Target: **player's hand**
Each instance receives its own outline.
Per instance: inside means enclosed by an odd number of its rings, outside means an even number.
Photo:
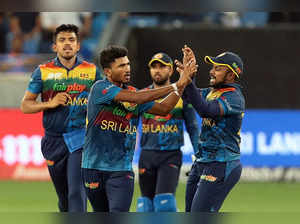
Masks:
[[[198,67],[198,65],[197,65],[195,60],[194,59],[190,59],[184,66],[183,72],[182,74],[184,75],[182,75],[184,78],[185,76],[188,81],[189,84],[192,80],[191,78],[196,74]]]
[[[176,69],[180,75],[182,75],[184,70],[184,67],[191,61],[195,61],[196,63],[196,58],[194,53],[191,48],[186,45],[184,45],[183,49],[182,47],[183,56],[183,60],[181,63],[180,61],[176,59],[175,61],[176,67],[177,65]],[[189,77],[192,77],[196,74],[194,72],[193,74],[189,74],[192,75]]]
[[[70,96],[70,95],[65,92],[60,92],[56,94],[54,98],[53,98],[48,102],[49,104],[49,108],[55,108],[59,106],[60,105],[64,105],[66,104],[68,100],[72,100]]]
[[[186,45],[184,45],[183,49],[182,47],[183,57],[183,63],[182,61],[183,65],[184,65],[190,61],[191,60],[195,60],[196,62],[196,58],[194,53],[192,49]]]
[[[192,59],[194,59],[196,62],[196,58],[194,53],[192,49],[186,45],[184,45],[184,47],[182,49],[184,57],[183,58],[183,64],[184,64],[191,60]]]
[[[175,58],[175,62],[174,60],[176,67],[177,65],[176,69],[177,71],[180,75],[180,77],[183,73],[184,68],[183,63],[176,59]]]
[[[176,66],[177,66],[176,68],[177,72],[181,75],[179,76],[183,75],[185,66],[184,66],[182,62],[181,62],[176,59],[175,62]],[[194,69],[195,72],[194,73],[190,73],[190,77],[192,78],[196,73],[197,71],[198,65],[196,65],[196,61],[193,59],[191,59],[190,62],[186,62],[189,63],[194,62],[190,65],[193,66],[195,66],[196,69]]]
[[[192,77],[197,71],[198,65],[197,65],[195,60],[193,59],[189,60],[191,61],[186,62],[181,73],[180,79],[178,80],[177,84],[178,88],[183,88],[187,85],[192,82],[191,76]]]

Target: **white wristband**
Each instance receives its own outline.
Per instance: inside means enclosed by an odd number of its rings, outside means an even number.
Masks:
[[[173,86],[174,91],[178,93],[178,89],[176,83],[171,84],[172,88]]]
[[[180,97],[179,92],[178,91],[174,91],[175,94]]]

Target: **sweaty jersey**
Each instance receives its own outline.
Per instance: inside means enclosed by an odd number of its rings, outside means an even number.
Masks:
[[[67,102],[65,106],[59,106],[55,108],[46,110],[43,113],[43,126],[46,132],[60,134],[70,132],[79,129],[85,128],[85,121],[88,95],[91,87],[95,81],[101,79],[101,76],[99,71],[95,65],[87,62],[77,57],[75,65],[70,69],[63,66],[57,58],[45,64],[40,65],[33,73],[27,90],[32,93],[37,94],[41,93],[41,98],[42,102],[47,102],[59,92],[67,92],[71,97]]]
[[[240,159],[240,144],[241,140],[240,135],[240,131],[245,108],[245,100],[238,84],[227,84],[214,91],[210,88],[202,89],[200,91],[202,95],[207,101],[216,100],[220,103],[224,111],[224,115],[213,118],[204,117],[202,120],[202,125],[199,146],[199,152],[196,156],[198,161],[203,162],[220,161],[220,162],[236,160]]]
[[[142,150],[177,150],[184,145],[184,126],[184,122],[188,132],[195,152],[198,148],[198,144],[199,134],[197,121],[196,117],[195,112],[191,104],[187,104],[182,101],[180,98],[176,105],[169,114],[165,116],[161,116],[150,114],[146,112],[141,117],[142,123],[141,138],[140,145]],[[150,88],[154,88],[151,85]],[[157,101],[162,101],[162,99]]]
[[[115,96],[123,89],[106,80],[97,81],[92,88],[88,101],[87,128],[83,153],[83,158],[82,167],[85,168],[107,171],[125,171],[132,170],[132,162],[134,151],[133,143],[132,139],[135,139],[137,126],[137,119],[139,115],[152,108],[155,102],[151,102],[139,105],[125,102],[118,102],[114,101]],[[133,86],[128,89],[134,90]]]

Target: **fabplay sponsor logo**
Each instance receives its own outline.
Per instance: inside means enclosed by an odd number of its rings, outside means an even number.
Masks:
[[[70,94],[76,93],[80,93],[83,92],[86,87],[85,85],[82,85],[75,83],[71,85],[67,85],[63,83],[55,83],[53,87],[53,90],[56,91],[61,91],[65,92],[64,91]]]

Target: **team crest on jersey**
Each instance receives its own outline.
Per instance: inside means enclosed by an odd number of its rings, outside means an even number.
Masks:
[[[83,73],[81,73],[80,76],[80,78],[88,79],[89,78],[89,74]]]

